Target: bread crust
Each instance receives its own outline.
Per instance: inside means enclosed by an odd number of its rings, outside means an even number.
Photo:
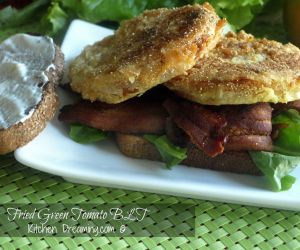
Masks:
[[[20,147],[26,144],[38,135],[46,126],[46,122],[52,119],[58,107],[58,97],[56,93],[54,84],[48,83],[45,87],[43,98],[30,118],[29,118],[23,122],[18,123],[7,129],[0,130],[0,154],[5,154],[11,152]]]
[[[55,47],[55,56],[53,61],[53,65],[55,65],[55,67],[50,67],[50,68],[46,73],[47,76],[49,80],[49,82],[57,86],[58,86],[63,76],[64,70],[64,55],[61,50],[56,44]]]
[[[260,175],[262,174],[258,168],[254,164],[248,152],[244,151],[228,151],[224,153],[213,158],[209,157],[192,145],[191,144],[186,148],[188,148],[187,155],[188,157],[181,164],[183,165],[213,170],[230,172],[242,174],[256,175]],[[121,152],[128,157],[158,161],[163,161],[158,151],[153,144],[150,143],[142,137],[137,135],[124,134],[120,133],[116,133],[116,141]]]
[[[108,37],[88,47],[71,63],[69,76],[72,89],[81,94],[83,98],[93,101],[98,100],[109,103],[119,103],[132,97],[140,95],[149,89],[174,77],[183,73],[194,66],[198,58],[202,56],[212,47],[214,47],[219,39],[221,31],[225,21],[220,19],[209,4],[188,6],[179,8],[169,9],[159,9],[147,11],[133,19],[124,21],[121,23],[120,27],[113,36]]]
[[[63,72],[63,67],[64,57],[60,49],[61,48],[56,47],[56,51],[55,56],[53,63],[55,66],[55,68],[50,68],[46,74],[49,80],[49,82],[44,86],[43,95],[42,99],[31,116],[23,122],[20,122],[12,126],[7,129],[0,129],[0,154],[5,154],[11,152],[20,147],[28,143],[40,133],[45,127],[47,122],[53,118],[55,113],[58,108],[59,104],[59,100],[56,91],[57,86],[62,76]]]
[[[300,99],[300,50],[292,44],[283,44],[265,39],[255,39],[253,36],[242,31],[237,34],[230,33],[219,42],[214,49],[209,52],[205,59],[199,60],[195,66],[184,75],[177,77],[164,84],[169,88],[181,96],[192,101],[202,104],[214,105],[237,104],[250,104],[260,102],[284,103]]]

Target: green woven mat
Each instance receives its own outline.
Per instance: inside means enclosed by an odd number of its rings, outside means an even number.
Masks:
[[[0,237],[0,244],[3,249],[93,249],[121,249],[125,248],[132,249],[236,249],[300,249],[300,212],[295,212],[237,205],[192,199],[188,200],[196,204],[196,232],[195,237],[136,237],[99,237],[95,238],[87,237],[9,237]],[[135,202],[152,204],[159,202],[177,204],[184,203],[188,199],[170,196],[139,192],[69,183],[59,177],[40,172],[17,163],[12,156],[7,157],[0,157],[0,194],[1,204],[8,203],[68,203],[88,203],[105,204],[117,201],[123,203]]]

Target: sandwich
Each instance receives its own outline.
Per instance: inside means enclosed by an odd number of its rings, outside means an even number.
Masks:
[[[34,138],[45,128],[47,121],[51,120],[58,108],[58,98],[56,90],[63,73],[64,58],[62,52],[54,43],[50,37],[40,36],[34,36],[26,34],[17,34],[5,40],[0,44],[0,141],[0,154],[6,154],[26,144]]]
[[[122,153],[130,157],[164,161],[168,167],[181,163],[190,166],[246,174],[266,176],[272,189],[276,191],[289,189],[296,180],[288,174],[300,163],[299,145],[300,117],[297,112],[300,106],[300,49],[290,44],[285,45],[265,39],[257,39],[245,32],[221,34],[226,21],[199,14],[203,26],[203,18],[208,21],[211,32],[206,33],[212,38],[197,38],[197,51],[192,57],[196,60],[189,63],[176,55],[186,52],[184,48],[176,46],[170,55],[179,60],[171,60],[170,68],[164,65],[171,56],[166,56],[164,47],[149,44],[149,48],[159,48],[160,61],[157,65],[162,67],[162,71],[154,70],[151,59],[154,54],[133,53],[141,50],[136,48],[135,39],[129,40],[131,45],[121,46],[122,40],[119,35],[124,33],[122,24],[113,36],[105,39],[87,48],[74,61],[70,69],[70,85],[73,90],[82,94],[83,100],[73,105],[64,106],[59,116],[60,120],[71,124],[71,137],[78,141],[79,135],[83,133],[85,138],[104,138],[107,131],[114,132],[114,137]],[[203,9],[213,10],[208,4],[183,7],[171,10],[153,10],[127,22],[132,22],[142,34],[158,34],[155,27],[160,27],[161,23],[153,20],[161,18],[160,12],[165,11],[169,13],[180,12],[185,8],[192,12],[196,9],[201,14]],[[103,65],[110,50],[114,50],[113,65]],[[180,40],[190,37],[180,29],[172,28],[172,32],[184,34],[183,38],[175,35],[170,36]],[[144,16],[150,17],[155,26],[143,25]],[[173,17],[178,17],[178,13],[170,16],[163,23],[181,23],[180,21],[173,22]],[[146,78],[140,75],[147,60],[150,68],[146,65]],[[171,40],[162,37],[163,46],[170,46]],[[149,77],[150,72],[155,72],[155,78]],[[187,13],[188,18],[198,15]],[[130,52],[128,57],[124,56],[125,51]],[[129,36],[137,32],[127,32]],[[124,58],[132,60],[129,64]],[[179,64],[183,72],[174,63]],[[127,47],[134,48],[131,52]],[[192,30],[197,30],[197,24]],[[152,83],[147,85],[147,79]],[[118,46],[112,44],[120,42]]]

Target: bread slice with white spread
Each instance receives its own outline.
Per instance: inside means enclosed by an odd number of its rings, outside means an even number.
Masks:
[[[52,119],[58,107],[58,97],[56,92],[56,88],[63,74],[64,57],[60,49],[58,48],[50,37],[42,36],[33,36],[25,34],[17,34],[0,43],[0,154],[6,154],[26,144],[39,134],[45,127],[48,120]]]

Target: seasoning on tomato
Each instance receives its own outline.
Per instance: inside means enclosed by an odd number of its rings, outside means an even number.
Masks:
[[[300,47],[300,0],[285,0],[284,13],[284,18],[285,28],[287,32],[289,41],[290,41],[299,47]]]

